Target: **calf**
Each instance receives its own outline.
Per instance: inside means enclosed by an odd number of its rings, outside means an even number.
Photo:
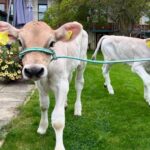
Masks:
[[[150,57],[150,48],[146,45],[146,41],[150,40],[150,39],[141,39],[128,37],[122,36],[103,36],[99,41],[97,45],[97,47],[92,57],[95,59],[98,51],[101,45],[101,50],[104,57],[104,60],[116,60],[131,59],[142,58],[146,58]],[[150,77],[149,73],[150,69],[150,62],[129,62],[131,63],[126,63],[131,66],[133,72],[137,73],[142,80],[143,80],[144,86],[144,97],[150,106]],[[110,94],[114,94],[114,91],[112,86],[111,83],[109,75],[109,71],[112,64],[104,64],[102,67],[102,72],[105,79],[104,87],[105,86],[106,86]]]
[[[39,92],[40,100],[41,114],[41,118],[37,132],[41,134],[45,133],[48,127],[48,116],[49,100],[48,91],[51,90],[54,92],[55,100],[56,101],[54,110],[53,110],[51,118],[52,123],[52,127],[54,128],[56,136],[56,141],[55,150],[64,150],[63,137],[63,130],[65,126],[65,110],[64,108],[67,103],[67,96],[69,89],[69,83],[72,77],[72,73],[76,68],[76,77],[75,86],[77,94],[77,98],[76,98],[74,115],[80,116],[82,108],[81,101],[81,94],[83,87],[84,81],[83,74],[85,69],[86,63],[78,61],[67,59],[60,59],[51,61],[53,57],[43,52],[30,52],[25,54],[22,60],[23,66],[22,74],[25,79],[30,79],[34,80]],[[24,26],[22,29],[17,29],[11,25],[5,22],[0,22],[0,32],[8,32],[10,39],[19,39],[22,49],[27,48],[32,48],[37,47],[42,48],[53,49],[57,55],[72,56],[80,58],[86,58],[86,55],[88,43],[88,36],[86,32],[82,29],[82,25],[76,22],[66,23],[56,30],[54,30],[45,23],[44,22],[32,21]]]

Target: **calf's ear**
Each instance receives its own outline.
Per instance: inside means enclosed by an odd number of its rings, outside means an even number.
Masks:
[[[80,23],[76,22],[70,22],[68,23],[67,23],[63,25],[59,28],[56,30],[55,31],[55,36],[57,40],[60,40],[65,42],[70,41],[76,38],[81,31],[83,27],[82,26]]]
[[[5,36],[7,33],[9,40],[8,42],[12,42],[16,40],[18,38],[18,34],[20,30],[16,28],[10,24],[6,22],[2,21],[0,21],[0,32],[3,37],[3,33]]]
[[[146,45],[149,49],[150,47],[150,38],[146,39],[145,38]]]

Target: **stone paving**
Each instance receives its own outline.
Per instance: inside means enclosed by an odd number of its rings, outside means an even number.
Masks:
[[[12,119],[12,118],[16,116],[18,112],[16,108],[24,103],[27,97],[31,94],[34,89],[34,84],[31,84],[23,82],[18,82],[6,84],[7,83],[0,82],[0,130],[1,130],[3,126],[7,125]]]

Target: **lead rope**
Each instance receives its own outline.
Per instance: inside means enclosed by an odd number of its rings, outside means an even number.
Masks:
[[[45,48],[34,47],[32,48],[27,48],[20,52],[19,54],[19,58],[22,59],[26,53],[33,52],[42,52],[48,54],[52,56],[52,60],[51,61],[59,59],[69,59],[81,61],[95,64],[107,64],[122,63],[138,62],[141,62],[150,61],[150,58],[137,58],[131,59],[115,60],[98,60],[86,59],[80,58],[69,56],[56,56],[56,54],[54,50]]]

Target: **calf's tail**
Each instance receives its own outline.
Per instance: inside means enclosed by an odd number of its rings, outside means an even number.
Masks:
[[[101,37],[98,43],[94,53],[92,56],[92,60],[96,60],[96,57],[102,43],[102,41],[108,36],[104,36],[102,37]]]

